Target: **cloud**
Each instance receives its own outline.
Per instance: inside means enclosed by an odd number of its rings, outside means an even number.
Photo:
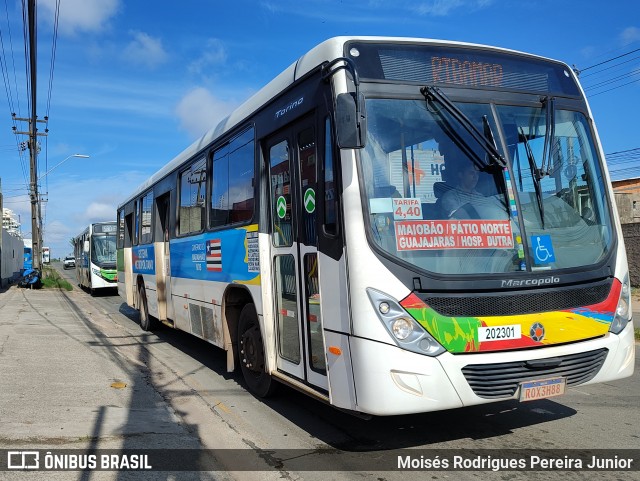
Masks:
[[[421,15],[446,16],[450,14],[453,11],[463,9],[467,11],[473,11],[481,9],[491,5],[494,0],[429,0],[429,1],[416,4],[412,9],[417,13]]]
[[[59,34],[72,36],[82,32],[100,32],[107,28],[109,20],[118,13],[120,6],[120,0],[65,0],[60,2],[58,25]],[[55,13],[57,0],[40,0],[37,5],[45,10],[39,16],[52,25],[55,17]]]
[[[219,99],[213,96],[210,91],[202,87],[198,87],[187,93],[180,101],[176,107],[176,113],[180,121],[181,128],[187,131],[195,139],[202,135],[216,125],[221,120],[229,114],[237,105],[236,103]]]
[[[96,177],[90,177],[71,175],[64,175],[49,184],[48,202],[44,206],[43,216],[45,221],[44,234],[44,245],[51,246],[53,258],[67,255],[69,248],[68,240],[78,235],[87,227],[89,223],[115,220],[118,205],[151,175],[152,171],[145,172],[131,169],[123,169],[116,175]],[[29,226],[23,225],[23,232],[31,230]],[[25,215],[21,218],[24,222]]]
[[[86,224],[90,223],[108,220],[112,220],[115,218],[116,206],[112,202],[111,204],[96,202],[91,202],[79,216],[80,219],[84,219]]]
[[[620,35],[620,39],[623,45],[628,45],[637,41],[640,41],[640,28],[634,27],[629,27],[624,29]]]
[[[219,66],[225,64],[227,59],[227,54],[226,49],[222,41],[218,39],[212,38],[206,42],[206,50],[201,56],[201,57],[191,63],[188,68],[191,73],[201,74],[207,68]]]
[[[333,21],[348,21],[349,23],[380,20],[380,15],[401,14],[417,14],[421,16],[447,16],[455,11],[472,12],[485,8],[493,4],[495,0],[397,0],[392,3],[381,0],[370,0],[366,1],[358,0],[343,0],[339,2],[323,0],[312,0],[305,2],[286,0],[273,1],[269,0],[263,0],[258,5],[269,15],[278,15],[284,12],[295,15],[323,19],[329,18]],[[333,15],[337,8],[342,9],[348,8],[352,12],[357,12],[357,15]]]
[[[168,57],[159,38],[155,38],[143,32],[132,31],[131,34],[135,37],[125,48],[123,54],[124,58],[130,63],[145,66],[149,68],[154,68],[166,62]]]

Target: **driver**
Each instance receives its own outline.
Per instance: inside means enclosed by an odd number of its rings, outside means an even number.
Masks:
[[[447,217],[451,217],[452,214],[463,205],[469,203],[473,203],[484,197],[481,193],[476,190],[479,177],[479,171],[476,165],[469,161],[455,167],[454,180],[454,187],[446,192],[442,199],[442,207]]]

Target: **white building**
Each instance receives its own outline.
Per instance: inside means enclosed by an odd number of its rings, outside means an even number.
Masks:
[[[7,208],[3,208],[2,224],[2,228],[8,233],[15,236],[22,238],[21,228],[21,224],[19,221],[19,216],[12,211],[12,210]]]
[[[9,209],[3,207],[2,228],[0,234],[0,287],[16,280],[19,276],[23,268],[24,252],[24,244],[21,233],[21,226],[17,216]]]

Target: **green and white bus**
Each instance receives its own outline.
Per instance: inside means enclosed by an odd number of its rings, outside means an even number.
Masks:
[[[216,126],[154,174],[118,206],[118,293],[140,312],[142,328],[151,330],[158,321],[201,338],[226,351],[228,371],[240,367],[249,390],[257,396],[269,395],[278,381],[345,410],[376,415],[417,413],[512,399],[524,401],[560,395],[575,385],[616,380],[634,372],[634,348],[627,260],[605,160],[588,104],[574,71],[564,63],[530,54],[486,46],[424,39],[339,37],[325,41],[308,52]]]
[[[100,290],[117,288],[116,255],[116,222],[91,223],[81,234],[74,238],[74,250],[76,275],[79,285],[89,290],[92,294]]]

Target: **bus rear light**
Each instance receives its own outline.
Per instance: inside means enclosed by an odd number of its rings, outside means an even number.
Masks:
[[[631,290],[628,272],[622,283],[620,298],[616,309],[614,318],[608,331],[616,335],[622,332],[627,325],[631,317]]]
[[[396,344],[401,348],[425,355],[432,356],[436,356],[446,351],[394,298],[385,293],[372,288],[367,288],[367,292],[371,302],[378,317],[389,333]]]

